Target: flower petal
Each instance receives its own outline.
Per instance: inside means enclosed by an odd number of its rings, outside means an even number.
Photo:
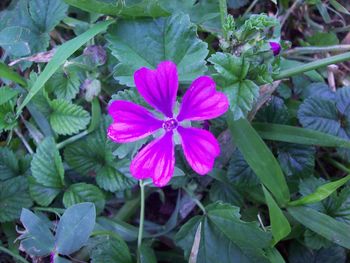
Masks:
[[[180,112],[177,118],[178,121],[189,120],[201,120],[212,119],[217,117],[225,113],[229,107],[229,103],[227,98],[225,94],[221,92],[216,92],[216,85],[212,78],[205,76],[201,76],[194,81],[186,92],[182,100],[180,108]]]
[[[130,167],[131,173],[135,178],[139,179],[152,178],[155,185],[159,187],[165,186],[170,180],[174,172],[175,158],[173,136],[173,132],[166,132],[165,135],[158,139],[154,140],[143,148],[136,156],[133,160]]]
[[[136,71],[134,75],[134,79],[136,87],[139,92],[148,103],[155,108],[170,118],[173,117],[173,109],[175,104],[178,87],[178,78],[176,65],[170,61],[164,61],[158,65],[156,70],[152,70],[147,68],[142,68]]]
[[[107,133],[108,137],[112,140],[119,143],[131,142],[148,136],[157,130],[162,127],[162,121],[157,119],[145,108],[134,103],[126,101],[113,101],[110,105],[108,109],[109,114],[113,117],[114,121],[109,127]]]
[[[208,131],[196,128],[186,128],[179,126],[177,130],[180,134],[181,142],[184,152],[184,154],[188,162],[194,171],[201,175],[206,174],[213,169],[215,159],[220,153],[220,149],[219,144],[216,138]]]

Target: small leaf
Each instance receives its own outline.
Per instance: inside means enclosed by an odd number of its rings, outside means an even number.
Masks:
[[[51,204],[52,202],[56,197],[62,190],[62,188],[51,187],[42,185],[43,184],[38,183],[34,177],[28,177],[29,185],[29,191],[30,195],[38,205],[47,206]]]
[[[0,105],[1,105],[7,102],[18,95],[19,92],[16,90],[5,86],[0,88]]]
[[[36,215],[30,211],[26,209],[22,209],[22,211],[20,219],[25,229],[24,233],[18,238],[21,240],[21,244],[20,248],[28,254],[32,256],[37,256],[41,257],[49,255],[54,249],[54,237],[46,223]]]
[[[342,186],[350,180],[350,175],[347,176],[341,179],[323,185],[318,187],[315,192],[312,193],[297,200],[291,202],[290,201],[288,205],[293,206],[297,206],[315,203],[321,201],[329,196],[334,192],[340,187]]]
[[[0,63],[0,77],[3,78],[10,80],[23,86],[26,86],[26,82],[24,80],[17,72],[13,71],[10,67],[5,64],[1,62]]]
[[[51,105],[53,111],[50,115],[50,123],[54,131],[59,134],[66,135],[70,135],[76,133],[81,130],[86,128],[90,120],[90,114],[80,106],[68,102],[64,100],[58,99],[60,100],[52,100]]]
[[[31,163],[31,169],[33,177],[35,178],[37,182],[45,186],[55,188],[61,188],[64,184],[64,170],[60,154],[59,153],[54,140],[52,137],[46,137],[43,142],[39,145]]]
[[[47,87],[52,91],[53,91],[58,99],[64,99],[70,101],[75,98],[79,91],[80,86],[81,84],[80,79],[77,72],[72,70],[70,70],[70,71],[66,73],[62,71],[57,72],[51,77],[47,83]]]
[[[134,86],[133,75],[136,70],[142,67],[155,68],[161,61],[170,60],[177,64],[178,75],[181,82],[191,82],[206,71],[205,60],[208,53],[207,44],[202,41],[197,37],[195,25],[191,24],[189,17],[183,14],[176,14],[167,18],[160,18],[156,20],[147,19],[141,20],[123,20],[118,22],[118,25],[114,26],[109,29],[107,39],[113,54],[120,62],[116,67],[115,77],[120,83],[131,87]]]
[[[94,227],[96,218],[96,211],[95,207],[93,203],[80,203],[72,206],[67,209],[61,218],[57,228],[55,239],[55,245],[56,251],[60,254],[65,255],[69,255],[75,252],[85,245]]]
[[[105,197],[103,193],[99,188],[94,185],[83,183],[78,183],[71,185],[65,192],[63,198],[63,203],[66,208],[72,206],[72,205],[84,202],[91,202],[95,204],[96,209],[97,213],[99,213],[104,209],[105,203]]]
[[[17,176],[19,177],[12,178],[0,183],[0,222],[7,222],[16,219],[20,216],[21,210],[23,208],[27,208],[31,206],[32,202],[28,193],[28,184],[26,178],[22,176]]]
[[[273,243],[274,245],[284,238],[291,232],[291,228],[289,223],[287,219],[271,195],[265,187],[263,187],[263,189],[267,205],[268,205],[270,221],[272,230],[272,234],[274,239]]]
[[[5,180],[9,178],[17,176],[19,173],[19,164],[16,156],[10,149],[6,148],[0,148],[0,181]]]

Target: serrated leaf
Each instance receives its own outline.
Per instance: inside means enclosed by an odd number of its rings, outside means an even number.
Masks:
[[[111,263],[116,262],[131,263],[132,261],[128,246],[118,235],[114,234],[109,236],[103,236],[96,238],[92,241],[94,245],[90,253],[91,263]]]
[[[272,96],[270,100],[258,111],[255,117],[254,121],[281,124],[286,124],[288,123],[290,118],[288,110],[284,102],[281,98],[274,96]]]
[[[176,236],[176,243],[185,250],[185,258],[189,257],[192,245],[194,241],[196,231],[199,224],[201,224],[199,240],[199,248],[197,256],[197,263],[208,262],[215,262],[219,257],[221,263],[232,262],[232,259],[240,259],[240,262],[270,262],[266,257],[263,249],[269,247],[271,240],[271,235],[261,230],[255,222],[245,222],[240,219],[239,208],[228,204],[219,203],[215,203],[206,207],[207,214],[202,216],[195,216],[182,227]]]
[[[55,143],[54,139],[51,137],[46,137],[38,147],[36,152],[31,163],[31,168],[32,174],[36,181],[42,185],[54,188],[61,188],[64,184],[64,168],[62,162],[61,157]]]
[[[60,99],[64,99],[70,101],[75,98],[78,93],[79,93],[79,89],[81,84],[80,79],[76,71],[75,71],[70,70],[72,71],[70,71],[66,73],[62,71],[59,71],[54,74],[47,83],[47,87],[52,91],[53,91],[57,98]]]
[[[218,52],[210,57],[209,60],[214,66],[217,72],[214,76],[217,81],[218,86],[223,89],[229,100],[230,104],[230,108],[235,120],[237,120],[245,116],[252,109],[254,101],[256,100],[259,94],[259,87],[253,81],[245,79],[249,68],[249,64],[245,62],[244,58],[239,58],[227,53],[222,53]]]
[[[18,161],[16,156],[10,149],[6,148],[0,148],[0,181],[5,180],[9,178],[14,177],[19,174],[19,166]]]
[[[278,143],[277,148],[278,146],[278,160],[281,165],[282,169],[287,176],[296,176],[301,177],[310,176],[313,172],[314,167],[315,163],[315,149],[314,147],[297,144],[282,143]]]
[[[308,248],[303,246],[297,241],[293,241],[289,248],[288,259],[290,263],[304,263],[309,262],[332,263],[336,262],[339,263],[346,263],[346,250],[339,246],[334,245],[328,248],[324,248],[316,251],[311,250]]]
[[[22,176],[17,176],[19,177],[12,178],[0,183],[0,222],[7,222],[16,219],[20,216],[21,210],[23,208],[27,208],[31,206],[32,202],[28,193],[28,186],[27,179]]]
[[[29,0],[29,10],[31,17],[36,25],[37,25],[41,32],[48,32],[52,31],[57,24],[66,16],[67,8],[68,10],[68,5],[63,2],[63,0],[44,0],[46,1],[38,0]]]
[[[28,178],[29,184],[29,192],[31,197],[33,198],[35,202],[42,206],[47,206],[52,203],[52,202],[56,197],[62,190],[62,188],[52,187],[46,186],[39,183],[38,183],[34,177],[30,177]]]
[[[47,224],[43,221],[36,215],[30,211],[26,209],[22,209],[22,211],[20,219],[22,223],[25,228],[25,230],[19,238],[21,241],[21,249],[25,251],[28,254],[32,256],[37,256],[41,257],[46,256],[50,254],[50,252],[54,250],[54,237],[49,228]]]
[[[96,208],[96,212],[99,213],[104,209],[105,203],[105,197],[103,193],[99,188],[94,185],[85,183],[75,183],[77,184],[72,184],[65,192],[63,198],[63,203],[66,208],[67,208],[75,204],[76,204],[84,202],[90,202],[94,203]]]
[[[59,134],[66,135],[70,135],[76,133],[81,130],[86,128],[89,123],[90,119],[89,113],[80,106],[75,104],[73,104],[61,99],[58,99],[51,102],[52,113],[50,115],[50,123],[54,131]]]
[[[340,193],[337,199],[336,200],[336,204],[335,206],[331,212],[331,216],[335,218],[336,220],[344,222],[348,224],[350,224],[350,189],[349,187],[345,187]]]
[[[99,129],[95,131],[82,140],[72,144],[67,147],[64,152],[64,156],[66,161],[71,167],[82,175],[95,177],[97,182],[100,187],[108,191],[121,191],[129,188],[134,185],[136,181],[126,176],[119,171],[120,169],[112,153],[112,143],[107,140],[106,133],[108,122],[102,120]]]
[[[156,20],[124,20],[119,22],[117,26],[111,27],[108,31],[107,39],[112,53],[120,62],[116,67],[115,77],[120,83],[131,87],[134,86],[133,75],[136,70],[142,67],[155,68],[161,61],[170,60],[177,64],[178,75],[181,82],[190,82],[200,75],[204,73],[206,69],[204,60],[208,53],[207,44],[202,41],[197,37],[195,25],[191,24],[188,16],[183,14],[176,14],[167,18],[160,18]]]
[[[0,105],[1,105],[7,102],[18,95],[19,92],[16,90],[5,86],[0,88]]]
[[[58,225],[55,237],[55,245],[56,251],[60,254],[65,255],[69,255],[75,252],[85,245],[95,225],[96,215],[96,209],[93,203],[79,203],[81,204],[74,205],[68,208],[62,216]]]

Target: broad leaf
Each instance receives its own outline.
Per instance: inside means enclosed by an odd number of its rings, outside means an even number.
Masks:
[[[220,262],[226,263],[236,259],[243,263],[252,262],[269,262],[265,255],[264,249],[268,247],[271,241],[271,235],[261,230],[256,223],[252,222],[247,223],[240,219],[239,208],[227,204],[219,203],[215,203],[206,207],[207,214],[203,216],[195,216],[184,225],[176,235],[176,243],[183,248],[185,252],[185,258],[189,257],[195,237],[199,238],[197,261],[198,263],[207,262],[213,262],[220,258]],[[196,230],[200,224],[200,231],[196,236]]]
[[[38,183],[34,177],[30,177],[28,178],[29,184],[29,191],[30,195],[36,203],[37,203],[42,206],[47,206],[52,203],[52,202],[56,197],[62,190],[62,187],[46,186],[39,183]]]
[[[64,184],[64,170],[60,154],[59,153],[54,140],[52,137],[47,137],[38,147],[36,152],[31,163],[31,169],[33,177],[35,178],[37,182],[45,186],[55,188],[61,188]]]
[[[75,98],[78,93],[79,93],[79,89],[81,84],[80,79],[77,72],[73,70],[71,70],[68,72],[59,71],[54,74],[47,83],[47,87],[52,91],[53,91],[57,98],[60,99],[64,99],[69,101]]]
[[[208,53],[207,44],[200,40],[196,34],[196,27],[190,21],[188,16],[183,14],[177,14],[167,18],[160,18],[156,20],[130,20],[120,21],[118,25],[114,26],[109,29],[107,38],[112,53],[120,62],[116,67],[115,78],[122,84],[130,86],[134,86],[133,75],[136,70],[142,67],[155,68],[161,61],[170,60],[177,64],[178,74],[180,81],[185,82],[190,82],[206,71],[205,63],[205,59]]]
[[[32,204],[28,191],[28,186],[27,179],[21,175],[17,177],[13,178],[0,183],[0,222],[7,222],[16,219],[20,216],[21,210],[23,208],[29,208]]]
[[[92,242],[93,243],[93,247],[90,253],[91,263],[106,263],[111,262],[109,263],[116,262],[131,263],[132,261],[128,246],[123,239],[122,239],[117,235],[112,232],[113,235],[94,238]]]
[[[56,251],[60,254],[65,255],[69,255],[75,252],[85,245],[95,225],[96,216],[96,212],[95,207],[93,203],[83,203],[75,205],[68,208],[62,216],[58,225],[55,237],[55,245]]]
[[[65,192],[63,198],[63,203],[65,207],[69,207],[75,204],[76,204],[84,202],[91,202],[95,204],[96,209],[97,213],[99,213],[104,209],[105,203],[105,197],[103,193],[99,188],[94,185],[83,183],[78,183],[71,185]]]
[[[226,53],[222,53],[218,52],[210,57],[209,60],[214,66],[217,72],[214,76],[216,80],[219,87],[223,89],[229,100],[230,104],[230,108],[233,114],[234,120],[244,117],[252,108],[254,102],[257,98],[259,94],[259,88],[253,81],[245,79],[249,68],[249,64],[243,58],[234,56],[230,54]]]
[[[0,88],[0,105],[1,105],[7,102],[18,95],[19,92],[16,90],[6,86]]]
[[[89,113],[80,106],[72,103],[67,102],[66,100],[58,99],[51,102],[52,113],[50,115],[50,123],[54,131],[59,134],[66,135],[70,135],[76,133],[81,130],[86,128],[89,123],[90,119]]]
[[[19,238],[21,241],[21,248],[28,254],[32,256],[37,256],[41,257],[49,255],[54,249],[54,237],[50,229],[46,223],[36,215],[30,211],[26,209],[22,209],[21,217],[20,218],[21,222],[25,228],[25,230],[21,234]]]

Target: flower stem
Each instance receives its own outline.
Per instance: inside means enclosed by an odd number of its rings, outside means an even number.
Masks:
[[[90,133],[86,130],[82,132],[73,136],[72,136],[69,138],[57,144],[57,148],[60,149],[61,149],[67,145],[76,141],[85,136],[89,134]]]
[[[346,52],[346,53],[329,57],[305,64],[298,67],[294,67],[289,69],[283,70],[278,74],[274,76],[274,80],[279,80],[283,79],[302,73],[320,68],[333,64],[339,63],[345,61],[350,60],[350,52]]]
[[[144,224],[145,204],[145,186],[143,180],[141,180],[139,181],[140,189],[140,197],[141,195],[140,202],[140,219],[138,237],[137,247],[138,249],[138,263],[140,262],[140,251],[142,243],[143,232]]]
[[[310,54],[328,52],[341,52],[350,51],[350,44],[346,44],[342,45],[337,45],[318,47],[313,46],[305,47],[297,47],[283,52],[283,55],[300,54]]]

